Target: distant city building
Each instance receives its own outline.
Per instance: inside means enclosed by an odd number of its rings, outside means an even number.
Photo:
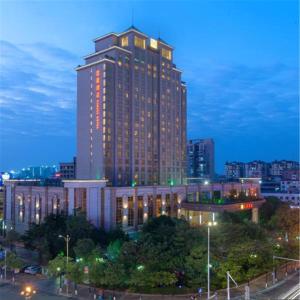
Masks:
[[[299,180],[291,180],[293,181],[282,180],[280,183],[280,189],[282,192],[291,193],[299,193],[300,189],[299,190],[300,185]]]
[[[296,169],[287,169],[282,172],[282,180],[291,181],[299,181],[300,177],[300,169],[298,168]]]
[[[263,161],[251,161],[253,162],[246,163],[245,166],[245,177],[248,178],[264,178],[268,176],[268,167],[269,167],[268,163],[267,163]]]
[[[59,163],[59,177],[62,179],[75,179],[76,177],[76,157],[74,157],[72,162],[63,162]]]
[[[186,165],[186,85],[181,79],[182,72],[177,68],[173,61],[173,47],[161,39],[152,39],[134,27],[131,27],[119,34],[111,33],[95,39],[95,52],[85,57],[85,65],[77,67],[77,179],[104,179],[113,186],[181,184],[185,176]]]
[[[208,179],[213,180],[215,175],[214,162],[215,161],[214,156],[214,143],[213,139],[194,139],[189,141],[187,145],[187,178],[195,178]]]
[[[9,172],[10,176],[15,179],[40,179],[51,178],[57,171],[57,167],[55,166],[34,166],[36,167],[30,166],[32,167],[23,168],[20,170],[13,171]]]
[[[245,163],[241,162],[226,162],[225,165],[225,175],[228,180],[237,180],[240,178],[246,177],[245,176]]]
[[[256,178],[262,178],[262,180],[279,182],[282,180],[299,180],[299,163],[294,161],[289,161],[285,160],[269,162],[260,161],[256,160],[257,161],[246,162],[248,163],[240,162],[225,162],[225,174],[228,179],[238,179],[239,177]]]
[[[277,160],[270,163],[270,175],[273,176],[281,176],[288,170],[293,170],[298,169],[299,171],[299,162],[293,161],[283,160],[277,161]]]
[[[295,205],[300,206],[300,197],[299,193],[290,193],[282,192],[278,191],[280,192],[262,192],[262,195],[264,198],[269,197],[275,197],[282,201],[292,205]]]

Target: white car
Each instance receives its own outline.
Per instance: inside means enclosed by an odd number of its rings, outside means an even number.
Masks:
[[[30,266],[26,268],[25,267],[24,273],[31,274],[31,275],[35,275],[39,273],[41,273],[41,267],[39,266]]]

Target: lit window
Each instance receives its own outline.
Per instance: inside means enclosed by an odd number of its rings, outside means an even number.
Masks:
[[[163,48],[162,49],[162,55],[163,57],[169,59],[167,60],[171,60],[171,51],[167,49]]]
[[[157,40],[151,38],[150,41],[150,47],[156,49],[158,48],[158,45]]]
[[[126,37],[122,37],[121,40],[121,46],[124,47],[128,46],[128,36],[124,36]]]
[[[136,36],[134,38],[134,45],[137,47],[144,49],[146,48],[145,45],[146,47],[146,43],[145,39],[140,38]]]

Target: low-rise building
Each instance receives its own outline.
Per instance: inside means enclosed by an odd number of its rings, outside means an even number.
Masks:
[[[187,219],[194,225],[201,225],[216,218],[221,211],[234,211],[252,209],[253,215],[253,221],[258,222],[258,208],[264,201],[260,195],[259,182],[251,180],[241,182],[198,184],[171,186],[146,186],[124,187],[108,187],[105,180],[68,180],[51,182],[19,180],[5,180],[6,192],[5,215],[6,224],[20,232],[26,231],[31,223],[40,223],[48,215],[52,213],[63,213],[71,215],[78,211],[85,212],[87,219],[98,227],[102,227],[108,230],[119,227],[126,231],[136,230],[149,218],[164,215]]]
[[[300,206],[300,194],[298,193],[287,193],[279,191],[280,192],[263,192],[262,195],[264,198],[269,197],[275,197],[282,201],[282,202],[286,202],[286,203],[298,206]]]

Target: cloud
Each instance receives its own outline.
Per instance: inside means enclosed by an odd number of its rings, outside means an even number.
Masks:
[[[277,64],[259,67],[233,64],[222,65],[202,63],[195,66],[189,66],[184,78],[188,83],[189,90],[188,95],[188,126],[190,137],[203,137],[207,136],[218,137],[224,135],[240,136],[242,135],[246,136],[263,135],[269,138],[275,134],[283,134],[291,130],[298,130],[299,115],[298,106],[298,69],[281,64]]]
[[[16,138],[20,135],[37,136],[74,136],[75,128],[76,88],[76,75],[74,68],[80,60],[78,56],[68,51],[43,43],[15,45],[6,41],[0,41],[0,50],[1,54],[0,67],[0,124],[1,128],[0,143],[12,137]]]

